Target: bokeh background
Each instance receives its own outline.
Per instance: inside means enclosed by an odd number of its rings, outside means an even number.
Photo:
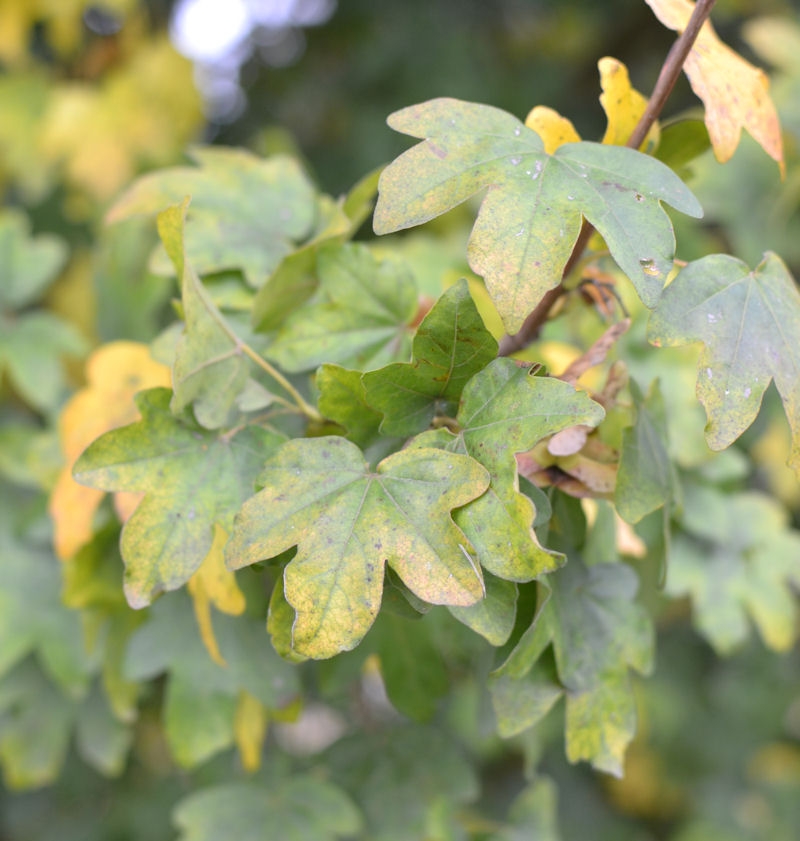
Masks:
[[[597,60],[608,54],[626,63],[635,88],[649,93],[674,36],[662,27],[642,0],[189,0],[107,0],[0,0],[0,188],[5,212],[35,234],[59,237],[60,267],[54,282],[24,309],[39,308],[67,324],[58,353],[69,358],[45,398],[21,395],[5,378],[0,386],[0,474],[5,492],[46,488],[59,468],[54,431],[63,397],[81,381],[80,357],[99,342],[122,338],[150,342],[164,325],[174,290],[146,269],[152,224],[127,224],[122,234],[104,229],[102,215],[135,175],[182,161],[190,143],[240,144],[262,154],[289,149],[301,157],[321,189],[335,196],[409,145],[386,127],[386,115],[398,108],[443,94],[496,105],[523,117],[536,104],[552,106],[571,119],[584,139],[600,139],[606,122],[598,101]],[[466,686],[453,710],[451,724],[482,763],[485,800],[500,811],[518,789],[524,766],[538,764],[557,783],[560,832],[543,826],[541,838],[700,841],[795,841],[800,829],[800,655],[768,653],[756,639],[729,658],[719,658],[678,609],[661,617],[657,673],[641,685],[641,731],[630,751],[625,780],[615,782],[565,764],[557,716],[509,746],[466,724],[479,701],[475,688]],[[681,256],[688,260],[716,249],[756,262],[767,248],[776,250],[800,277],[800,13],[790,0],[719,0],[713,18],[723,40],[773,73],[773,91],[783,121],[789,166],[785,182],[778,181],[775,166],[748,138],[725,169],[707,155],[693,165],[690,182],[707,211],[700,227],[677,222]],[[0,841],[141,841],[175,837],[169,812],[196,785],[225,779],[231,761],[215,760],[194,772],[177,771],[163,752],[155,721],[142,717],[132,761],[106,778],[85,762],[72,744],[53,780],[24,792],[9,779],[9,742],[52,725],[53,712],[46,702],[22,707],[0,682],[0,748],[6,782],[0,785]],[[768,411],[740,445],[755,457],[756,472],[743,481],[776,495],[800,526],[800,495],[795,477],[783,466],[785,431]],[[699,108],[683,79],[666,111],[676,116]],[[778,17],[784,24],[759,28],[764,17]],[[478,826],[472,838],[495,838]]]

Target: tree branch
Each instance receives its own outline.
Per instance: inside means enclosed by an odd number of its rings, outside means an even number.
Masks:
[[[698,0],[685,29],[674,43],[665,60],[654,88],[645,110],[627,142],[626,147],[638,149],[660,114],[676,83],[686,59],[713,7],[717,0]],[[556,302],[567,292],[564,283],[584,251],[595,228],[585,219],[570,257],[564,269],[559,285],[548,291],[526,319],[518,333],[504,336],[500,341],[499,356],[508,356],[526,347],[536,339]]]

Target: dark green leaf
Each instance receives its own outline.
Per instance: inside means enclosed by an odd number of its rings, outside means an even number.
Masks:
[[[426,429],[436,414],[447,416],[455,415],[461,393],[467,381],[497,356],[497,342],[485,327],[472,299],[466,281],[461,280],[445,292],[422,321],[413,340],[411,363],[395,363],[364,375],[363,380],[367,403],[384,415],[380,430],[386,435],[407,436]]]

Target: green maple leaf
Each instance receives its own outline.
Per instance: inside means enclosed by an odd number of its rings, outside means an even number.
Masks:
[[[297,613],[293,627],[293,647],[298,653],[320,659],[356,647],[379,613],[386,562],[415,594],[430,603],[464,605],[473,604],[485,595],[480,571],[471,559],[467,540],[451,519],[451,510],[481,496],[490,482],[485,470],[471,458],[429,448],[395,452],[370,471],[359,448],[341,437],[293,440],[283,445],[266,466],[259,480],[264,488],[242,507],[226,550],[228,567],[235,569],[275,556],[297,544],[298,552],[284,570],[285,597]]]
[[[35,302],[52,282],[67,260],[68,252],[65,242],[54,236],[45,234],[30,237],[30,226],[26,217],[17,211],[7,209],[0,214],[0,310],[18,310]]]
[[[561,836],[558,830],[557,801],[557,788],[550,778],[538,775],[535,780],[526,787],[515,798],[509,810],[509,826],[489,837],[487,841],[529,841],[534,838],[538,841],[561,841]]]
[[[388,261],[378,262],[366,246],[359,244],[330,244],[320,249],[317,258],[319,289],[311,301],[288,317],[267,352],[267,356],[288,372],[308,371],[324,363],[350,364],[362,369],[368,365],[379,365],[407,355],[409,340],[408,322],[412,319],[417,307],[416,287],[412,277],[402,264]]]
[[[264,458],[283,440],[278,434],[254,427],[246,427],[234,434],[208,432],[185,416],[178,418],[170,411],[171,392],[167,389],[151,389],[136,396],[142,420],[102,435],[80,457],[73,470],[77,482],[108,491],[126,490],[146,493],[144,498],[122,530],[121,551],[126,566],[124,586],[129,605],[138,608],[148,605],[158,592],[180,588],[198,568],[211,548],[214,523],[230,531],[235,512],[250,494]]]
[[[482,566],[499,577],[512,581],[527,581],[558,566],[563,556],[541,548],[532,530],[535,513],[532,501],[519,492],[515,453],[525,452],[549,435],[578,424],[595,426],[605,417],[602,407],[567,383],[549,377],[535,377],[509,359],[497,359],[472,378],[464,389],[456,420],[459,430],[455,435],[443,429],[424,433],[414,440],[418,446],[441,446],[451,451],[468,454],[484,465],[492,477],[491,485],[486,494],[456,513],[456,521],[475,548]]]
[[[322,415],[343,427],[347,434],[347,438],[363,448],[375,442],[380,436],[381,413],[372,408],[367,402],[361,371],[346,369],[338,365],[324,364],[318,370],[316,376],[316,386],[319,392],[318,406]]]
[[[499,647],[507,641],[515,625],[518,590],[516,583],[493,576],[489,573],[484,573],[486,596],[480,601],[473,605],[462,607],[448,607],[449,612],[462,623],[482,636],[494,646]]]
[[[597,768],[620,776],[622,772],[624,752],[635,731],[636,710],[628,672],[631,667],[644,674],[651,670],[654,644],[653,628],[644,609],[633,601],[639,583],[633,570],[619,563],[601,563],[587,567],[576,553],[563,568],[547,578],[552,594],[508,659],[492,678],[492,693],[501,733],[507,736],[524,730],[547,712],[562,692],[566,698],[566,750],[569,761],[588,760]],[[539,657],[550,643],[555,657],[555,674]]]
[[[629,276],[643,302],[651,308],[657,302],[674,257],[674,234],[661,200],[694,217],[703,215],[696,198],[670,169],[654,159],[627,148],[582,142],[562,145],[553,155],[546,154],[541,138],[513,116],[496,108],[442,97],[397,111],[387,119],[393,129],[426,140],[404,153],[382,172],[373,227],[381,235],[429,221],[488,187],[468,247],[469,266],[483,277],[508,331],[514,333],[547,291],[559,283],[585,217],[601,233],[620,268]]]
[[[753,271],[739,259],[726,255],[711,255],[689,264],[669,286],[649,321],[648,338],[652,344],[670,346],[702,341],[704,348],[698,363],[697,394],[707,413],[706,441],[713,450],[725,449],[748,428],[757,415],[765,389],[774,380],[792,431],[792,446],[789,464],[800,473],[800,352],[797,338],[800,334],[800,292],[783,262],[775,254],[769,253]]]
[[[235,838],[239,841],[331,841],[345,836],[350,838],[361,829],[362,818],[346,793],[336,785],[309,775],[290,775],[266,782],[237,782],[201,789],[180,801],[173,812],[173,821],[181,832],[179,841],[213,841],[225,837]]]
[[[727,654],[745,642],[749,635],[748,616],[753,620],[765,644],[778,651],[789,651],[797,637],[798,607],[794,589],[800,586],[800,533],[788,528],[786,511],[770,498],[755,492],[727,494],[709,487],[689,487],[681,523],[688,533],[674,536],[671,550],[667,589],[673,595],[689,594],[692,598],[694,622],[698,629],[721,654]]]
[[[394,363],[364,375],[363,382],[367,404],[384,414],[380,431],[386,435],[407,436],[428,428],[435,414],[452,415],[456,412],[460,395],[467,381],[497,356],[497,342],[485,327],[470,294],[466,281],[462,279],[443,294],[419,325],[413,341],[411,363]]]
[[[108,221],[116,222],[136,214],[153,214],[181,201],[188,195],[192,197],[192,208],[186,233],[186,252],[200,275],[227,269],[240,268],[251,285],[258,288],[288,252],[311,232],[316,212],[313,188],[298,163],[289,157],[279,156],[264,160],[243,149],[195,148],[190,156],[200,167],[176,167],[162,170],[142,177],[119,199],[109,212]]]

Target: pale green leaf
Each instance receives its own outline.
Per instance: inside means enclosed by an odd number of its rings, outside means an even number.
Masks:
[[[293,647],[302,654],[321,659],[355,647],[370,627],[380,607],[385,563],[389,564],[412,591],[429,603],[470,605],[484,596],[482,577],[469,554],[468,543],[451,518],[451,510],[478,497],[485,491],[490,479],[483,468],[471,458],[431,449],[404,450],[387,457],[371,473],[358,447],[341,437],[290,440],[268,463],[260,478],[263,489],[243,505],[225,552],[229,567],[235,569],[270,558],[296,545],[299,551],[284,570],[285,596],[297,613],[293,629]]]
[[[673,595],[691,595],[694,621],[698,629],[721,654],[729,654],[747,640],[750,632],[748,617],[754,623],[766,645],[778,651],[788,651],[798,637],[798,600],[793,588],[800,588],[800,533],[788,528],[785,510],[767,496],[754,492],[727,494],[709,487],[690,487],[687,491],[682,524],[691,536],[680,534],[673,539],[666,590]]]
[[[517,585],[513,582],[504,580],[487,573],[483,576],[487,595],[475,605],[460,607],[448,607],[450,613],[463,624],[482,636],[493,646],[499,647],[507,641],[513,629],[516,617]]]
[[[245,150],[208,147],[195,149],[191,155],[199,167],[178,167],[162,170],[143,176],[109,210],[108,221],[115,222],[136,214],[154,214],[191,196],[192,204],[186,234],[186,253],[200,275],[225,269],[241,268],[251,286],[259,287],[285,255],[311,232],[316,212],[313,188],[299,164],[291,158],[279,156],[264,160]]]
[[[175,351],[172,376],[174,394],[171,405],[173,411],[178,413],[191,403],[198,422],[206,428],[215,429],[225,425],[232,407],[247,384],[249,372],[249,361],[242,351],[241,344],[204,287],[188,260],[184,246],[185,218],[188,202],[161,212],[158,217],[158,228],[163,243],[175,267],[181,286],[181,296],[185,326]]]
[[[373,227],[380,235],[426,222],[489,187],[468,245],[469,264],[484,280],[509,332],[514,333],[547,291],[557,285],[580,231],[583,217],[595,226],[606,241],[615,260],[632,281],[646,306],[654,307],[672,265],[675,235],[660,202],[665,201],[688,215],[702,216],[701,208],[690,191],[670,169],[654,159],[627,148],[589,143],[568,143],[548,155],[539,136],[512,115],[492,107],[442,97],[395,112],[387,120],[393,129],[425,140],[403,154],[382,172]]]
[[[462,279],[444,293],[422,321],[413,340],[411,362],[395,363],[364,375],[363,380],[367,404],[384,414],[380,430],[386,435],[407,436],[428,428],[435,415],[452,416],[456,413],[460,396],[467,381],[497,356],[497,342],[485,327],[472,299],[466,281]]]
[[[758,414],[765,388],[774,380],[792,431],[792,446],[788,464],[800,473],[800,342],[800,293],[786,266],[775,254],[769,253],[753,271],[739,259],[726,255],[711,255],[689,264],[668,287],[650,320],[648,334],[649,341],[658,346],[670,346],[702,341],[704,348],[698,363],[697,394],[707,413],[706,441],[713,450],[725,449],[748,428]]]
[[[17,210],[7,209],[0,214],[0,310],[18,310],[36,301],[55,278],[66,261],[68,253],[65,243],[55,236],[44,234],[34,237],[30,236],[30,226],[26,217]]]
[[[320,287],[310,302],[290,315],[267,351],[267,356],[288,372],[297,372],[310,370],[324,363],[336,363],[361,369],[382,364],[407,356],[410,339],[408,324],[416,311],[417,295],[413,278],[402,265],[393,261],[378,262],[364,244],[328,244],[318,251],[316,268]]]

